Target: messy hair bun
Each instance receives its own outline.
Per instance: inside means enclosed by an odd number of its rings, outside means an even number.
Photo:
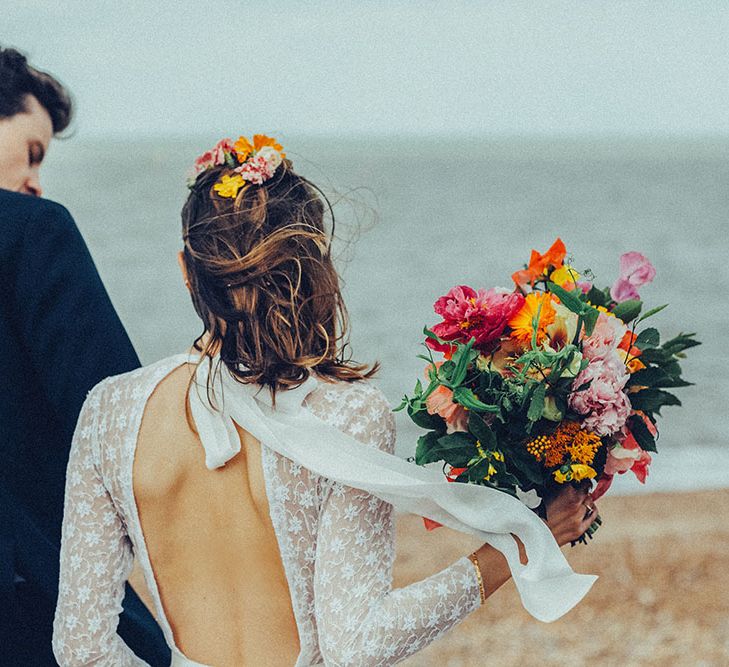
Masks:
[[[239,381],[267,386],[274,392],[301,385],[312,373],[335,380],[353,381],[372,376],[378,365],[368,368],[345,357],[347,334],[347,315],[340,291],[339,279],[331,258],[331,234],[325,230],[325,211],[331,211],[325,196],[310,182],[294,172],[289,161],[285,159],[271,179],[260,185],[247,185],[234,198],[220,197],[212,186],[231,170],[225,165],[211,168],[199,175],[182,210],[184,256],[194,307],[203,321],[206,335],[197,339],[196,345],[207,357],[219,351],[221,360]]]

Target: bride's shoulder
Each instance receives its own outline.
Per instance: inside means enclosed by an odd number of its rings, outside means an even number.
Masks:
[[[180,355],[175,355],[121,374],[111,376],[101,381],[88,393],[87,402],[90,406],[107,410],[116,407],[127,409],[129,401],[146,400],[160,381],[182,363]]]
[[[358,439],[391,451],[394,447],[394,421],[391,407],[383,392],[368,379],[352,382],[337,382],[319,381],[317,388],[306,398],[306,406],[315,416],[341,431]]]

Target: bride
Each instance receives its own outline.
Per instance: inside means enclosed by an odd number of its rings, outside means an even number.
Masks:
[[[586,493],[568,488],[548,506],[546,525],[515,499],[484,487],[451,484],[393,456],[395,432],[387,400],[369,381],[374,370],[344,357],[346,317],[325,225],[327,202],[317,187],[296,173],[275,140],[256,134],[253,142],[224,140],[199,158],[182,215],[184,248],[179,257],[184,279],[205,331],[190,351],[100,383],[88,396],[77,425],[68,469],[59,590],[53,646],[59,665],[143,665],[116,633],[121,600],[135,560],[139,564],[176,667],[295,665],[391,665],[415,653],[461,621],[513,575],[526,606],[544,621],[562,614],[586,593],[593,578],[572,574],[557,547],[579,537],[593,520],[595,509]],[[393,591],[393,504],[481,536],[491,542],[424,580]]]

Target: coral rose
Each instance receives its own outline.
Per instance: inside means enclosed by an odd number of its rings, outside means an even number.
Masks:
[[[430,394],[426,400],[426,408],[429,414],[437,414],[445,420],[448,433],[459,432],[466,432],[468,429],[468,414],[465,408],[453,401],[453,392],[445,386],[440,386]]]

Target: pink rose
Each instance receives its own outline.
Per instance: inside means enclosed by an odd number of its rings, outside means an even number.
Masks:
[[[429,414],[437,414],[445,420],[448,433],[468,431],[468,414],[465,408],[452,400],[453,392],[445,386],[440,386],[430,394],[426,400],[426,408]]]
[[[627,300],[639,298],[638,288],[651,282],[654,278],[656,273],[655,269],[648,259],[640,253],[633,251],[623,254],[620,258],[620,275],[610,291],[612,298],[619,303]]]
[[[494,289],[477,291],[467,286],[458,286],[453,288],[444,296],[439,298],[434,305],[435,312],[442,317],[444,321],[435,325],[431,330],[443,340],[465,342],[474,336],[476,348],[484,348],[489,343],[499,339],[512,316],[519,311],[525,300],[521,294],[513,292],[505,293]],[[428,339],[425,343],[434,350],[448,351],[449,347]]]

